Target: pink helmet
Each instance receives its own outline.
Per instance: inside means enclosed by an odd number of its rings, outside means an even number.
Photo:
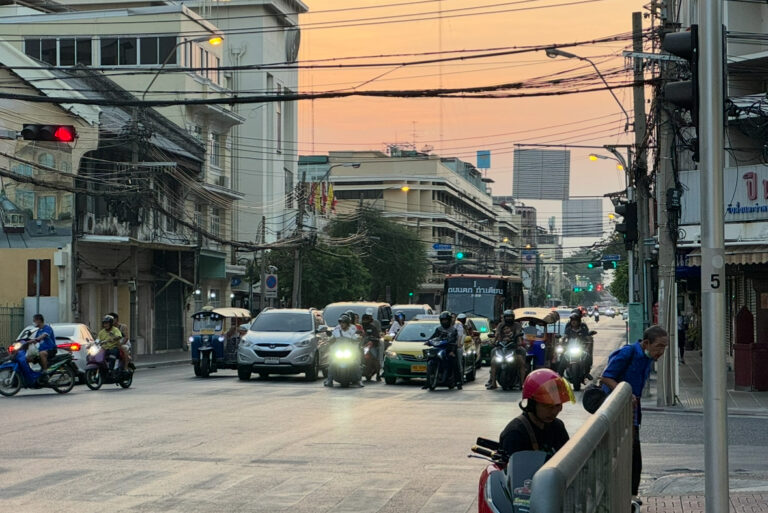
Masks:
[[[539,403],[553,405],[562,404],[569,401],[575,403],[575,399],[570,384],[551,369],[539,369],[532,372],[527,376],[523,385],[522,399],[532,399]]]

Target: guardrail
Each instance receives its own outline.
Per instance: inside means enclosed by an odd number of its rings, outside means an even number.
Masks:
[[[633,414],[631,386],[622,382],[608,397],[602,406],[556,454],[533,476],[530,513],[616,513],[630,510],[631,486]]]

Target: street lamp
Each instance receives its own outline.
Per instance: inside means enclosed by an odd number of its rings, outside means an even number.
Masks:
[[[399,190],[408,193],[406,192],[410,191],[410,187],[406,185],[401,185],[403,186],[393,186],[382,189],[381,188],[382,193],[381,197],[376,198],[374,201],[368,208],[373,208],[379,200],[383,198],[383,192],[389,190]]]
[[[220,36],[205,36],[197,38],[182,40],[178,41],[173,48],[169,51],[167,56],[143,93],[141,99],[144,100],[149,90],[165,67],[178,47],[188,43],[203,42],[208,42],[210,45],[215,46],[221,45],[224,39]]]
[[[622,162],[617,159],[613,157],[591,153],[588,157],[590,161],[605,160],[613,160],[617,162],[617,166],[616,166],[619,171],[625,171],[626,167]]]
[[[327,171],[319,181],[322,182],[326,181],[329,177],[331,172],[333,168],[339,167],[360,168],[361,163],[357,162],[349,162],[336,164],[331,165]]]
[[[573,54],[556,48],[548,48],[545,50],[547,57],[554,58],[560,57],[576,59],[590,63],[609,91],[619,106],[626,117],[625,132],[629,130],[630,119],[627,112],[607,82],[605,78],[596,65],[591,59]]]

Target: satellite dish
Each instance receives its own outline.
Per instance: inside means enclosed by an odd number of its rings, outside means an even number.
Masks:
[[[293,63],[297,61],[300,45],[301,36],[300,29],[295,27],[286,31],[285,45],[286,57],[286,62]]]
[[[430,153],[434,148],[434,146],[430,145],[425,145],[421,150],[422,153]]]

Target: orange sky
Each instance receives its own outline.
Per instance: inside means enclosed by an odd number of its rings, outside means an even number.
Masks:
[[[299,110],[300,154],[321,153],[337,149],[384,149],[387,142],[415,142],[418,148],[431,144],[441,156],[456,156],[473,163],[477,149],[492,149],[493,194],[512,194],[512,152],[515,142],[530,142],[594,144],[621,144],[631,140],[623,134],[624,120],[619,107],[606,90],[592,93],[548,98],[504,99],[375,99],[357,98],[301,102]],[[545,9],[449,18],[442,20],[442,50],[449,50],[550,44],[587,40],[631,31],[631,12],[641,10],[645,0],[606,0]],[[301,60],[407,52],[430,52],[440,50],[439,23],[436,19],[415,22],[342,28],[312,29],[307,24],[425,12],[424,17],[435,18],[441,2],[423,2],[405,6],[330,13],[318,12],[323,10],[400,3],[404,0],[306,0],[311,12],[303,17]],[[446,63],[442,67],[443,87],[477,86],[517,81],[589,65],[570,59],[548,59],[542,51],[469,62]],[[441,67],[430,65],[404,69],[304,70],[300,78],[300,89],[322,91],[350,88],[390,70],[389,74],[363,87],[367,89],[399,89],[439,87]],[[624,180],[611,161],[589,162],[586,157],[590,150],[572,150],[571,196],[598,195],[622,189]],[[519,0],[510,3],[497,0],[441,0],[444,16],[482,11],[520,8],[565,3],[575,0]],[[594,58],[602,71],[625,64],[620,52],[632,42],[623,42],[568,48],[571,53]],[[539,225],[549,215],[560,215],[558,202],[526,202],[539,207]],[[625,108],[632,114],[631,89],[615,91]],[[449,13],[453,9],[494,5],[494,7]],[[440,124],[440,101],[443,109],[442,131]],[[417,57],[403,57],[394,60],[409,60]]]

